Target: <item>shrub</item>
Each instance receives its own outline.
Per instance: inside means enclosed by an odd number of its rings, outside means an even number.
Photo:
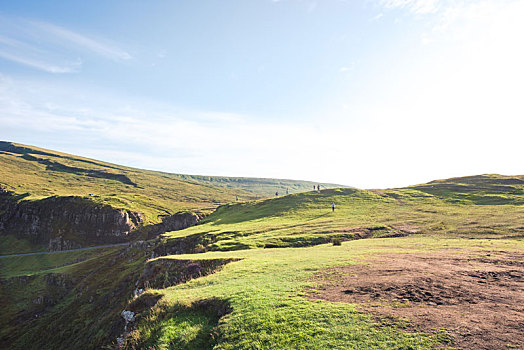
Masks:
[[[342,242],[340,238],[332,238],[332,244],[335,246],[341,246]]]

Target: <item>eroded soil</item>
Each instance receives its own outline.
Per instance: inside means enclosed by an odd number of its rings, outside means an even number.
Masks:
[[[373,259],[364,264],[339,267],[322,271],[313,278],[319,285],[310,291],[311,298],[339,302],[356,303],[362,311],[373,313],[379,319],[389,318],[400,319],[407,319],[412,327],[420,331],[450,334],[449,343],[443,345],[458,349],[502,349],[517,348],[524,349],[524,254],[515,252],[499,251],[458,252],[454,251],[428,254],[399,254],[382,256],[378,259]]]

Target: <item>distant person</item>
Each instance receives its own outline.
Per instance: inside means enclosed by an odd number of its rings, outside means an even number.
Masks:
[[[313,189],[316,190],[316,186],[314,185],[313,184]]]
[[[290,189],[286,188],[286,194],[289,194],[289,190]]]
[[[278,192],[277,193],[276,191],[275,196],[278,196]]]
[[[331,206],[332,208],[332,212],[336,211],[335,210],[335,204],[333,201]]]
[[[239,199],[237,194],[236,199],[237,202]]]
[[[256,198],[258,201],[258,194],[256,194]]]

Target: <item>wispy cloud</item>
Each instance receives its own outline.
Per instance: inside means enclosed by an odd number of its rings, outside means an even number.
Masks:
[[[57,65],[39,60],[32,59],[24,55],[11,54],[4,51],[0,51],[0,57],[18,63],[50,73],[68,73],[77,72],[79,67],[81,66],[81,61],[79,60],[76,62],[70,63],[66,65]]]
[[[131,59],[131,55],[116,44],[79,33],[50,23],[0,15],[0,57],[4,59],[49,73],[71,73],[80,71],[83,61],[81,56],[94,55],[118,62]]]
[[[345,73],[353,71],[356,68],[357,64],[356,62],[352,62],[348,64],[339,68],[339,72],[341,73]]]
[[[58,57],[52,53],[33,46],[19,40],[0,35],[0,57],[5,59],[50,73],[70,73],[78,71],[81,65],[81,61],[77,59],[73,61],[69,61],[62,57]]]
[[[406,9],[413,13],[418,14],[422,14],[435,13],[443,2],[450,2],[447,0],[380,0],[380,4],[386,8],[392,9],[397,8],[401,8]]]
[[[513,14],[522,14],[524,2],[520,0],[473,0],[469,1],[457,0],[375,0],[383,11],[398,9],[404,10],[410,15],[414,16],[425,23],[427,30],[421,33],[421,42],[425,45],[433,43],[440,39],[460,41],[464,43],[470,42],[472,37],[478,37],[481,31],[486,38],[493,36],[491,28],[498,27],[508,19],[513,23]],[[513,36],[509,30],[504,36]],[[382,16],[383,12],[379,12],[378,16]]]
[[[378,14],[372,18],[373,21],[377,21],[381,19],[384,15],[382,12]]]
[[[44,22],[30,21],[30,24],[40,31],[51,37],[54,37],[68,42],[72,45],[77,47],[116,61],[123,60],[127,60],[132,58],[129,53],[119,48],[118,46],[105,43],[99,39],[94,39],[78,33],[56,25]]]

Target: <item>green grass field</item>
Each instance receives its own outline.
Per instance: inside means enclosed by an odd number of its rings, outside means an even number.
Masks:
[[[308,279],[316,272],[327,267],[351,264],[362,264],[362,260],[393,253],[405,254],[446,250],[468,253],[489,249],[524,250],[524,241],[511,239],[483,239],[469,240],[428,235],[420,235],[401,238],[356,240],[344,243],[340,246],[324,245],[303,248],[259,249],[230,252],[213,252],[195,255],[171,256],[159,259],[183,259],[238,258],[242,260],[228,264],[220,272],[170,288],[151,291],[165,295],[160,302],[129,336],[128,347],[152,347],[158,349],[196,349],[207,340],[207,348],[224,349],[428,349],[439,344],[439,332],[429,333],[416,332],[399,321],[386,323],[360,312],[352,304],[332,303],[310,300],[307,296],[308,288],[319,287]],[[213,338],[208,331],[202,332],[212,320],[212,316],[206,317],[198,308],[198,302],[204,300],[223,300],[233,311],[219,320],[216,330],[220,336]]]
[[[433,193],[412,188],[368,191],[349,189],[338,189],[292,195],[281,198],[223,206],[197,226],[164,235],[165,244],[169,245],[189,237],[201,236],[208,254],[174,255],[158,259],[239,258],[243,260],[227,264],[220,272],[173,287],[152,292],[165,295],[161,301],[131,334],[127,344],[129,348],[148,347],[159,349],[196,349],[207,343],[206,348],[225,349],[425,349],[446,345],[449,340],[446,329],[429,332],[416,331],[416,325],[407,327],[405,320],[381,320],[357,310],[355,305],[309,300],[306,291],[317,287],[309,279],[315,272],[330,267],[351,264],[362,264],[362,260],[393,253],[427,253],[437,251],[452,251],[458,254],[474,254],[479,251],[498,249],[524,251],[524,209],[519,195],[520,183],[514,190],[514,194],[501,204],[478,202],[478,190],[466,191],[461,201],[454,201],[456,195],[446,182],[442,181],[442,188],[432,184]],[[225,303],[234,311],[217,321],[217,315],[206,315],[197,305],[208,300]],[[348,241],[339,246],[324,243],[336,238]],[[484,184],[483,193],[488,197],[500,188],[491,189]],[[279,249],[260,249],[265,247],[288,247]],[[330,208],[332,202],[336,203],[335,213]],[[405,237],[393,237],[401,233]]]

